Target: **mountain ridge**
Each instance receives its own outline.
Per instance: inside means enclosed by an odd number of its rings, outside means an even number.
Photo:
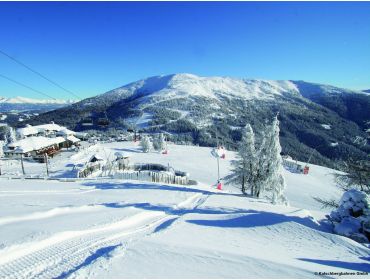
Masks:
[[[24,97],[20,96],[12,97],[4,97],[0,96],[0,103],[17,104],[66,104],[66,105],[75,103],[76,101],[77,100],[67,99],[68,100],[60,99],[39,99]]]
[[[281,121],[281,139],[284,152],[292,155],[301,160],[307,160],[309,154],[314,153],[314,163],[330,165],[330,161],[343,159],[351,154],[364,157],[369,150],[365,130],[366,121],[370,120],[370,96],[360,92],[324,85],[300,81],[285,80],[281,81],[224,77],[202,77],[191,74],[174,74],[170,75],[155,76],[140,80],[56,110],[42,114],[28,121],[32,123],[55,121],[76,130],[137,127],[135,128],[151,133],[162,131],[168,133],[175,142],[190,142],[203,146],[215,146],[217,135],[224,140],[226,146],[235,149],[241,135],[241,129],[246,123],[250,123],[258,134],[278,111]],[[109,125],[101,128],[98,121],[103,118],[109,118]],[[85,127],[82,121],[87,118],[93,120],[93,126]],[[19,126],[26,125],[21,122]]]

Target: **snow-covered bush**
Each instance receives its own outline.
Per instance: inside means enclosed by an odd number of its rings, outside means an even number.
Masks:
[[[143,152],[146,153],[148,153],[151,149],[152,144],[148,136],[144,136],[141,138],[140,145],[141,147]]]
[[[163,134],[164,133],[160,133],[157,138],[156,136],[153,141],[153,146],[154,150],[159,151],[160,151],[164,150],[166,145],[165,138]]]
[[[370,197],[364,192],[354,189],[344,192],[339,204],[339,206],[336,210],[332,211],[329,217],[334,226],[334,232],[340,235],[346,236],[359,242],[370,242]]]

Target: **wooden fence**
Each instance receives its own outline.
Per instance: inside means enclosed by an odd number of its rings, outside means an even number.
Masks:
[[[83,169],[79,170],[77,173],[77,178],[85,178],[92,174],[93,173],[98,171],[102,171],[104,167],[104,165],[100,163],[96,163],[94,164],[89,164],[85,165]]]
[[[144,171],[125,171],[117,172],[114,174],[114,178],[117,179],[136,180],[153,182],[173,184],[186,185],[188,184],[189,180],[187,176],[177,176],[171,173],[166,172],[162,172],[152,171],[142,170]]]
[[[116,179],[137,180],[153,182],[186,185],[189,183],[189,174],[185,172],[179,171],[172,169],[173,173],[169,171],[170,167],[159,164],[154,164],[150,163],[146,164],[138,164],[128,165],[128,163],[124,163],[117,161],[113,162],[107,163],[102,163],[98,162],[86,164],[82,169],[77,172],[77,178],[84,178],[88,177],[93,174],[100,171],[100,176],[107,176],[112,177]]]

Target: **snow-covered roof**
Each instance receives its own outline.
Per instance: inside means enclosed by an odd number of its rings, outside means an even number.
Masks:
[[[71,132],[73,132],[69,134],[72,134],[75,132],[69,130],[65,127],[54,123],[49,123],[51,124],[36,125],[38,126],[27,125],[26,127],[17,129],[18,134],[22,135],[23,136],[27,136],[37,134],[40,132],[49,131],[53,131],[58,132],[62,131]],[[69,135],[68,134],[64,134],[67,135]]]
[[[18,153],[26,153],[32,151],[37,150],[51,146],[57,144],[64,142],[66,140],[62,137],[48,138],[47,137],[39,136],[37,137],[34,136],[16,141],[12,143],[8,144],[8,148],[14,148],[13,152]]]
[[[104,161],[104,159],[101,155],[97,154],[95,154],[90,158],[89,162],[98,161]]]
[[[88,133],[84,132],[75,132],[75,134],[74,135],[78,137],[84,137],[88,136]]]
[[[128,154],[121,152],[117,152],[114,154],[116,157],[117,158],[123,158],[121,159],[126,158],[130,157],[129,156]]]
[[[64,128],[56,133],[58,134],[56,135],[74,135],[77,133],[73,131],[66,128]]]
[[[64,129],[65,129],[65,127],[58,125],[54,123],[49,123],[51,124],[46,124],[35,126],[35,128],[37,128],[40,132],[40,130],[43,131],[60,131]]]
[[[67,137],[67,140],[71,141],[72,143],[76,143],[82,141],[80,139],[72,135],[71,135]]]
[[[25,126],[27,127],[17,129],[17,132],[21,135],[26,136],[31,135],[38,134],[38,132],[39,132],[37,128],[30,125]]]

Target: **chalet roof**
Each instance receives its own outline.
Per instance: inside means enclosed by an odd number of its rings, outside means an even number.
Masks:
[[[82,141],[80,139],[72,135],[71,135],[66,138],[66,139],[72,142],[72,143],[76,143]]]
[[[117,156],[115,157],[119,159],[129,158],[129,155],[122,152],[117,152],[113,155]]]
[[[61,130],[57,132],[57,135],[74,135],[77,133],[73,131],[66,128],[63,128],[63,126]]]
[[[54,123],[49,123],[51,124],[46,124],[35,126],[35,128],[37,128],[40,132],[40,130],[49,131],[60,131],[64,129],[65,127],[59,125]]]
[[[95,154],[90,158],[89,162],[102,161],[104,161],[104,159],[101,155],[97,154]]]
[[[84,132],[76,132],[73,134],[77,137],[84,137],[88,136],[88,133]]]
[[[15,149],[10,151],[17,153],[25,153],[38,150],[57,144],[64,142],[66,140],[62,137],[48,138],[47,137],[39,136],[37,137],[34,136],[16,141],[12,143],[8,144],[8,148],[13,148]]]
[[[41,132],[50,131],[58,132],[59,135],[70,135],[75,134],[75,132],[70,130],[63,126],[53,123],[49,123],[51,124],[45,124],[33,126],[31,125],[27,125],[26,127],[17,129],[18,134],[25,136],[33,135],[37,134]]]
[[[17,132],[21,135],[26,136],[31,135],[38,134],[38,132],[39,132],[37,128],[29,125],[24,128],[21,128],[17,129]]]

